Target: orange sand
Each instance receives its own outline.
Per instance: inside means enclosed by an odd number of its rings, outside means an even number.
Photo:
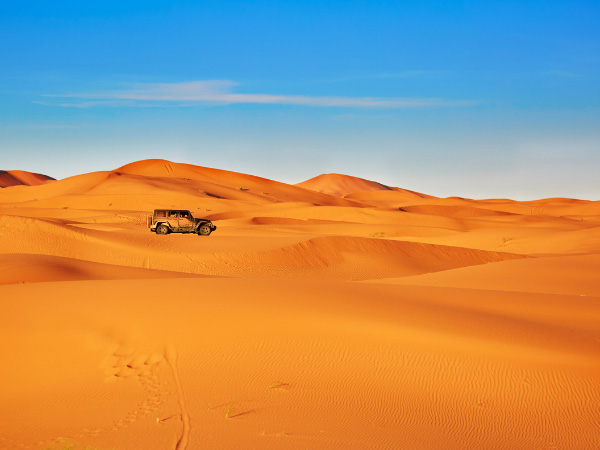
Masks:
[[[45,175],[34,173],[18,170],[14,170],[8,171],[0,170],[0,188],[21,185],[39,185],[55,179]]]
[[[62,441],[99,450],[292,449],[600,449],[600,202],[556,198],[525,202],[434,197],[342,175],[327,175],[293,186],[244,174],[148,159],[108,172],[95,172],[35,186],[15,186],[0,190],[0,355],[0,449],[63,449]],[[157,236],[146,229],[145,214],[158,207],[189,208],[196,217],[208,217],[219,227],[210,237],[176,234]]]

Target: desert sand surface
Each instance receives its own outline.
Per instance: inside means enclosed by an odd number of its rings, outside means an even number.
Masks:
[[[416,450],[449,449],[583,450],[600,448],[600,201],[554,198],[520,202],[508,199],[441,198],[341,174],[327,174],[293,185],[244,174],[160,160],[144,160],[109,171],[87,173],[56,181],[20,183],[0,189],[0,355],[0,449],[188,450],[203,449],[383,449]],[[210,218],[218,228],[209,236],[175,233],[162,236],[148,231],[145,218],[155,208],[189,209],[195,217]]]

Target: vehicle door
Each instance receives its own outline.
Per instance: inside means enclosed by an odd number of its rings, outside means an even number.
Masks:
[[[177,211],[168,211],[167,215],[169,216],[167,217],[169,225],[173,231],[177,231],[179,227],[178,219],[178,215]]]
[[[189,211],[180,211],[179,214],[179,229],[182,231],[193,231],[194,223],[194,222],[191,215]]]

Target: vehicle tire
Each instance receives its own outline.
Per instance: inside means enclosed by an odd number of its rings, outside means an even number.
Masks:
[[[165,235],[169,233],[169,230],[167,226],[163,224],[160,224],[156,229],[156,234],[160,234]]]
[[[206,224],[205,224],[199,227],[198,234],[203,236],[207,236],[211,234],[212,230],[210,226]]]

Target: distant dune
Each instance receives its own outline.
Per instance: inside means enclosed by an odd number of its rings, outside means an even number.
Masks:
[[[322,174],[295,185],[298,186],[331,195],[341,197],[358,192],[368,191],[391,190],[391,188],[377,182],[371,181],[356,177],[345,175],[332,173],[330,174]]]
[[[2,188],[20,185],[26,185],[30,186],[43,184],[49,181],[55,180],[54,178],[41,174],[28,172],[20,170],[14,170],[6,171],[0,170],[0,187]]]
[[[389,187],[380,183],[352,176],[332,173],[333,174],[323,174],[297,184],[297,186],[338,197],[344,197],[353,198],[353,194],[359,194],[386,191],[392,191],[397,192],[411,198],[434,198],[428,195],[395,187]]]
[[[521,202],[508,199],[477,200],[455,197],[440,198],[346,175],[325,174],[294,186],[242,173],[153,159],[135,162],[110,171],[91,172],[48,183],[49,177],[20,171],[0,172],[1,182],[26,185],[0,190],[0,399],[0,450],[86,448],[101,450],[160,449],[312,449],[517,450],[546,449],[586,450],[597,448],[600,426],[600,202],[558,198]],[[176,233],[160,236],[148,231],[145,218],[155,208],[189,209],[194,216],[211,219],[218,228],[210,237]]]

